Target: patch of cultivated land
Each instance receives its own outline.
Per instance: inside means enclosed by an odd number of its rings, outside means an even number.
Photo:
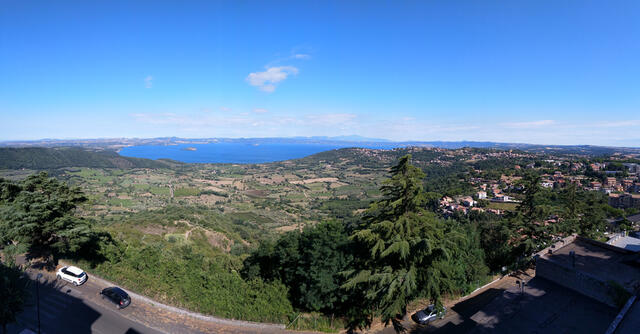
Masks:
[[[358,214],[368,203],[382,195],[379,189],[393,162],[406,153],[412,153],[414,162],[427,171],[428,177],[455,172],[453,162],[458,171],[468,170],[469,158],[463,151],[455,152],[432,149],[413,148],[411,149],[386,151],[361,149],[349,149],[325,152],[302,159],[274,163],[246,165],[226,164],[191,164],[177,165],[172,168],[64,168],[56,170],[52,173],[58,178],[80,187],[90,200],[79,211],[82,216],[96,218],[97,222],[125,221],[133,215],[171,207],[196,208],[213,211],[221,218],[209,224],[225,226],[227,230],[236,231],[242,229],[258,231],[251,238],[262,237],[288,230],[293,226],[304,226],[326,219],[351,217]],[[20,178],[32,171],[6,171],[1,173],[6,177]],[[255,242],[244,233],[244,237],[235,236],[235,241]],[[489,207],[498,207],[494,202]]]
[[[364,196],[361,188],[369,188],[373,191],[384,177],[384,173],[373,174],[343,173],[336,168],[325,169],[321,165],[278,163],[276,164],[244,165],[217,165],[209,164],[189,165],[175,169],[130,169],[126,170],[83,168],[63,171],[59,177],[81,188],[92,199],[91,203],[83,208],[83,215],[88,216],[106,217],[121,214],[126,211],[132,213],[174,205],[207,207],[227,213],[247,212],[274,217],[286,217],[286,219],[275,219],[276,227],[302,223],[311,223],[328,215],[320,208],[309,211],[310,206],[318,207],[318,200],[340,199],[347,195]]]

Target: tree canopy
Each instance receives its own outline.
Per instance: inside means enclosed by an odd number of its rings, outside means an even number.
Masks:
[[[381,188],[384,197],[371,205],[362,221],[355,228],[351,237],[359,248],[363,250],[363,254],[357,257],[353,269],[346,272],[350,279],[342,286],[348,290],[356,290],[362,292],[359,316],[351,320],[349,325],[352,329],[368,326],[374,316],[380,316],[385,325],[391,323],[396,331],[404,331],[401,321],[407,311],[406,306],[414,299],[420,297],[429,298],[439,306],[442,292],[458,290],[457,279],[465,282],[468,278],[464,270],[460,271],[461,265],[467,264],[466,258],[479,256],[483,268],[482,251],[478,249],[478,243],[468,241],[464,230],[455,226],[448,226],[425,207],[422,179],[426,176],[421,170],[410,163],[411,156],[406,154],[390,172],[390,178],[386,180]],[[486,273],[486,268],[478,271]],[[468,273],[475,278],[476,273]]]
[[[75,216],[75,208],[87,199],[78,188],[73,188],[53,178],[49,178],[47,173],[43,172],[38,174],[32,175],[17,183],[0,179],[0,245],[6,245],[10,243],[16,243],[26,246],[31,254],[57,256],[64,253],[73,253],[95,238],[96,234],[86,220]]]
[[[22,312],[28,295],[28,289],[27,289],[29,281],[17,267],[13,266],[8,266],[0,262],[0,325],[3,329],[2,333],[7,333],[6,326],[8,324],[16,321],[16,316]]]
[[[347,269],[351,264],[353,256],[349,250],[352,244],[348,237],[344,224],[336,221],[327,221],[308,228],[301,232],[291,231],[279,238],[277,242],[264,242],[244,263],[244,276],[249,279],[259,276],[268,280],[281,280],[289,289],[290,300],[296,307],[310,311],[321,311],[327,313],[339,312],[343,308],[348,296],[339,289],[344,280],[340,272]]]

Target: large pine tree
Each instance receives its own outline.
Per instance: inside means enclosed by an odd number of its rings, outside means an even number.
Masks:
[[[529,257],[531,253],[544,248],[551,238],[550,230],[550,226],[545,225],[544,220],[547,214],[543,205],[541,205],[542,195],[541,176],[533,172],[525,174],[520,184],[523,189],[524,198],[517,208],[517,216],[511,218],[512,230],[514,234],[512,239],[517,241],[517,253],[525,258]]]
[[[371,205],[362,221],[354,230],[352,237],[356,244],[363,252],[361,257],[357,258],[357,269],[347,272],[349,279],[343,288],[361,291],[363,299],[359,307],[359,312],[352,316],[351,329],[368,326],[374,316],[380,316],[385,324],[392,323],[396,332],[404,331],[401,321],[406,313],[406,305],[417,297],[425,297],[439,303],[440,294],[447,286],[446,278],[441,269],[443,265],[433,265],[448,258],[443,222],[424,208],[422,185],[425,175],[420,169],[410,164],[411,155],[405,155],[391,170],[391,177],[382,185],[383,198]]]
[[[43,172],[28,177],[19,183],[14,183],[0,179],[0,244],[16,243],[26,246],[32,255],[41,256],[56,256],[63,253],[74,252],[78,250],[85,244],[95,238],[95,234],[86,220],[75,216],[75,207],[87,199],[78,188],[73,188],[53,178],[49,178],[47,174]]]

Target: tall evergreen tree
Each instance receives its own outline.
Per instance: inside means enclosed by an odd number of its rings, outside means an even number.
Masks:
[[[578,197],[578,188],[575,183],[569,183],[560,193],[560,202],[562,206],[560,214],[561,219],[558,223],[558,228],[555,230],[566,235],[580,232],[580,217],[584,210],[581,202]]]
[[[571,182],[566,187],[561,193],[561,197],[564,208],[563,214],[565,219],[576,219],[580,210],[580,202],[578,201],[577,194],[578,189],[575,183]]]
[[[449,257],[441,242],[445,239],[443,224],[435,215],[423,208],[422,180],[426,176],[420,169],[410,164],[411,155],[405,155],[391,170],[391,177],[382,185],[383,199],[371,205],[361,223],[355,228],[351,238],[364,251],[362,256],[357,258],[356,269],[346,272],[350,279],[342,286],[346,289],[363,291],[363,298],[359,312],[349,325],[353,329],[370,325],[373,316],[381,316],[383,322],[387,325],[391,322],[397,332],[404,331],[401,321],[406,313],[406,305],[417,297],[422,296],[438,302],[444,286],[445,276],[434,263]]]
[[[590,192],[584,194],[585,198],[584,202],[586,208],[580,218],[578,224],[579,225],[578,232],[579,234],[588,238],[597,239],[601,237],[607,226],[606,219],[606,214],[603,208],[609,205],[597,194]]]
[[[53,178],[49,178],[47,173],[43,172],[29,177],[17,184],[7,185],[6,181],[0,185],[0,232],[3,232],[0,242],[6,244],[11,241],[27,246],[32,254],[47,256],[51,255],[56,256],[62,253],[76,251],[86,243],[96,237],[88,222],[74,215],[74,211],[78,204],[85,202],[86,198],[78,188],[73,188]]]
[[[544,207],[541,203],[542,188],[540,184],[541,176],[533,172],[530,172],[525,174],[521,182],[523,189],[524,198],[517,208],[518,216],[512,217],[511,222],[514,234],[513,238],[518,241],[517,253],[522,256],[526,256],[544,246],[550,238],[548,231],[548,227],[544,225],[543,219],[546,213]]]
[[[539,204],[539,200],[538,196],[541,192],[542,188],[540,184],[542,178],[537,174],[529,171],[523,178],[521,184],[524,188],[523,192],[524,198],[517,208],[517,210],[522,216],[525,223],[532,223],[537,221],[542,218],[543,212],[538,204]]]

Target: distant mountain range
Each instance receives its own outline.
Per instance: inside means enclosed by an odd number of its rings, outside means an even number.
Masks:
[[[0,147],[63,147],[67,146],[116,151],[128,146],[151,145],[205,144],[222,142],[227,143],[239,143],[262,144],[276,143],[297,144],[338,144],[356,147],[360,144],[374,144],[378,147],[393,149],[392,148],[412,146],[433,147],[451,149],[456,149],[465,147],[501,149],[505,150],[514,149],[530,152],[592,155],[630,154],[635,155],[640,154],[640,148],[595,146],[591,145],[544,145],[520,143],[503,143],[484,141],[410,141],[396,142],[385,139],[364,137],[352,135],[348,136],[326,137],[327,136],[272,138],[200,138],[196,139],[172,137],[146,138],[73,139],[47,139],[28,141],[8,141],[0,142]]]

